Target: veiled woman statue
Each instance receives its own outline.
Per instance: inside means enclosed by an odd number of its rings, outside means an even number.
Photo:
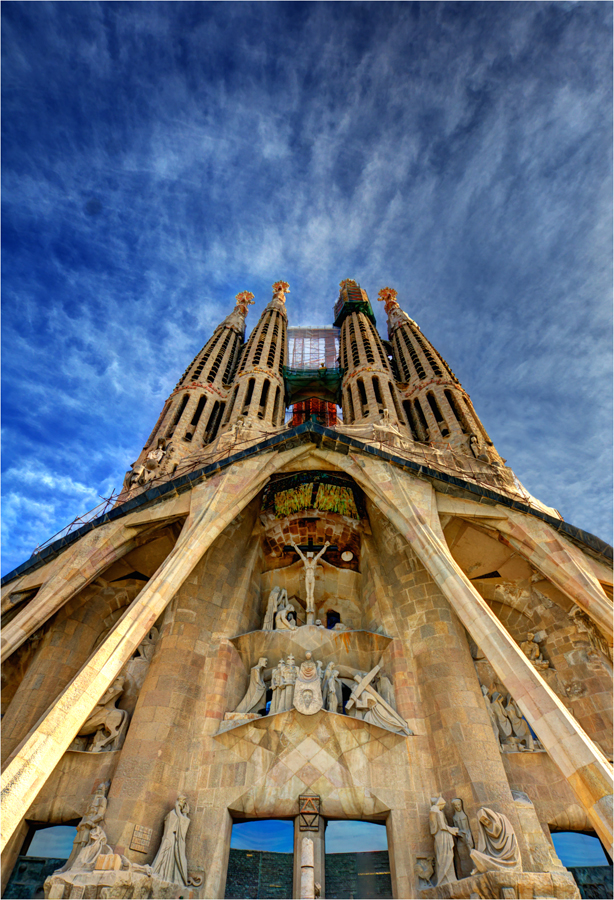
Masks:
[[[455,798],[452,801],[453,817],[453,824],[458,830],[456,849],[458,876],[462,878],[468,877],[473,867],[470,852],[474,847],[474,841],[470,826],[468,817],[463,808],[463,802],[461,798]]]
[[[263,672],[266,668],[268,663],[267,658],[263,657],[259,659],[258,664],[251,669],[249,687],[244,697],[234,712],[246,714],[252,712],[259,706],[266,691],[266,686],[263,677]]]
[[[158,852],[152,864],[152,873],[160,879],[170,883],[176,883],[188,886],[188,868],[186,854],[186,837],[190,822],[189,814],[190,810],[187,799],[184,795],[179,795],[173,809],[169,811],[164,820],[164,831]]]
[[[269,595],[265,616],[262,628],[263,631],[272,631],[274,627],[275,618],[281,594],[283,593],[281,588],[277,586],[274,586]]]
[[[436,865],[435,870],[436,874],[435,879],[436,886],[457,882],[454,866],[454,836],[458,834],[458,829],[449,825],[443,811],[446,801],[440,796],[432,806],[429,813],[430,832],[434,836]]]
[[[479,832],[478,843],[478,849],[469,851],[476,868],[473,872],[504,871],[522,871],[522,865],[520,853],[516,837],[510,822],[506,817],[487,808],[480,808],[477,815]]]
[[[75,861],[74,868],[76,870],[93,871],[98,857],[102,854],[113,854],[112,850],[107,844],[107,837],[105,832],[99,825],[95,825],[90,831],[89,843],[81,850]]]

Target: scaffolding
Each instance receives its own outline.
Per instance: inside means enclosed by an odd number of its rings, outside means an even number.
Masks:
[[[340,329],[332,326],[317,328],[289,327],[288,332],[289,351],[288,356],[289,363],[288,368],[298,370],[326,368],[335,369],[339,367],[339,339]]]

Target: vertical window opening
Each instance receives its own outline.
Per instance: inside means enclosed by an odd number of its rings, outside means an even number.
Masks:
[[[172,437],[178,425],[188,403],[189,395],[185,394],[182,399],[180,405],[168,431],[166,437],[168,438]]]
[[[354,411],[353,401],[352,397],[351,388],[348,387],[346,391],[346,400],[349,422],[354,421],[355,416]]]
[[[373,377],[372,381],[374,390],[375,398],[379,408],[383,408],[383,402],[381,393],[380,388],[379,380],[377,377]]]
[[[229,403],[227,407],[226,413],[223,424],[225,425],[229,422],[236,399],[238,391],[238,384],[234,389]]]
[[[259,405],[258,418],[265,418],[266,406],[268,397],[269,389],[269,381],[265,380],[262,388]]]
[[[412,404],[410,400],[405,400],[403,403],[406,419],[408,423],[413,439],[416,441],[420,440],[418,425],[415,419],[415,414],[412,408]]]
[[[437,400],[432,392],[427,392],[427,400],[439,427],[441,432],[442,436],[446,437],[450,433],[440,409]]]
[[[405,357],[402,352],[400,344],[399,332],[398,329],[394,336],[394,346],[396,351],[397,365],[398,369],[402,370],[403,380],[407,384],[410,380],[410,371]]]
[[[190,424],[195,428],[198,424],[204,408],[208,398],[204,395],[201,396]]]
[[[255,378],[250,378],[249,380],[247,389],[243,405],[242,412],[243,415],[247,414],[252,398],[254,390],[255,382]]]
[[[468,426],[467,420],[457,402],[456,399],[450,390],[445,390],[444,393],[452,412],[459,423],[462,431],[466,434],[471,430]]]
[[[404,341],[417,374],[421,381],[426,379],[426,373],[415,349],[408,335],[406,328],[402,327],[400,330]]]
[[[357,383],[362,410],[362,417],[368,415],[368,404],[366,392],[363,380],[362,379],[358,379]]]
[[[278,424],[279,416],[279,409],[281,393],[279,385],[276,390],[274,402],[273,413],[273,424],[276,425]]]
[[[428,439],[428,426],[426,418],[420,402],[417,398],[414,403],[418,418],[424,432],[425,440]]]

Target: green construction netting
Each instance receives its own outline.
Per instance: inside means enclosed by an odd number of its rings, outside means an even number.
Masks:
[[[284,367],[283,372],[287,406],[309,399],[314,398],[334,403],[338,403],[343,372],[342,368],[294,369]]]

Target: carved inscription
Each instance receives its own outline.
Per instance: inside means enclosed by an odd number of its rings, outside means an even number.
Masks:
[[[139,825],[135,825],[130,845],[130,849],[140,852],[146,852],[148,851],[152,835],[152,828]]]

